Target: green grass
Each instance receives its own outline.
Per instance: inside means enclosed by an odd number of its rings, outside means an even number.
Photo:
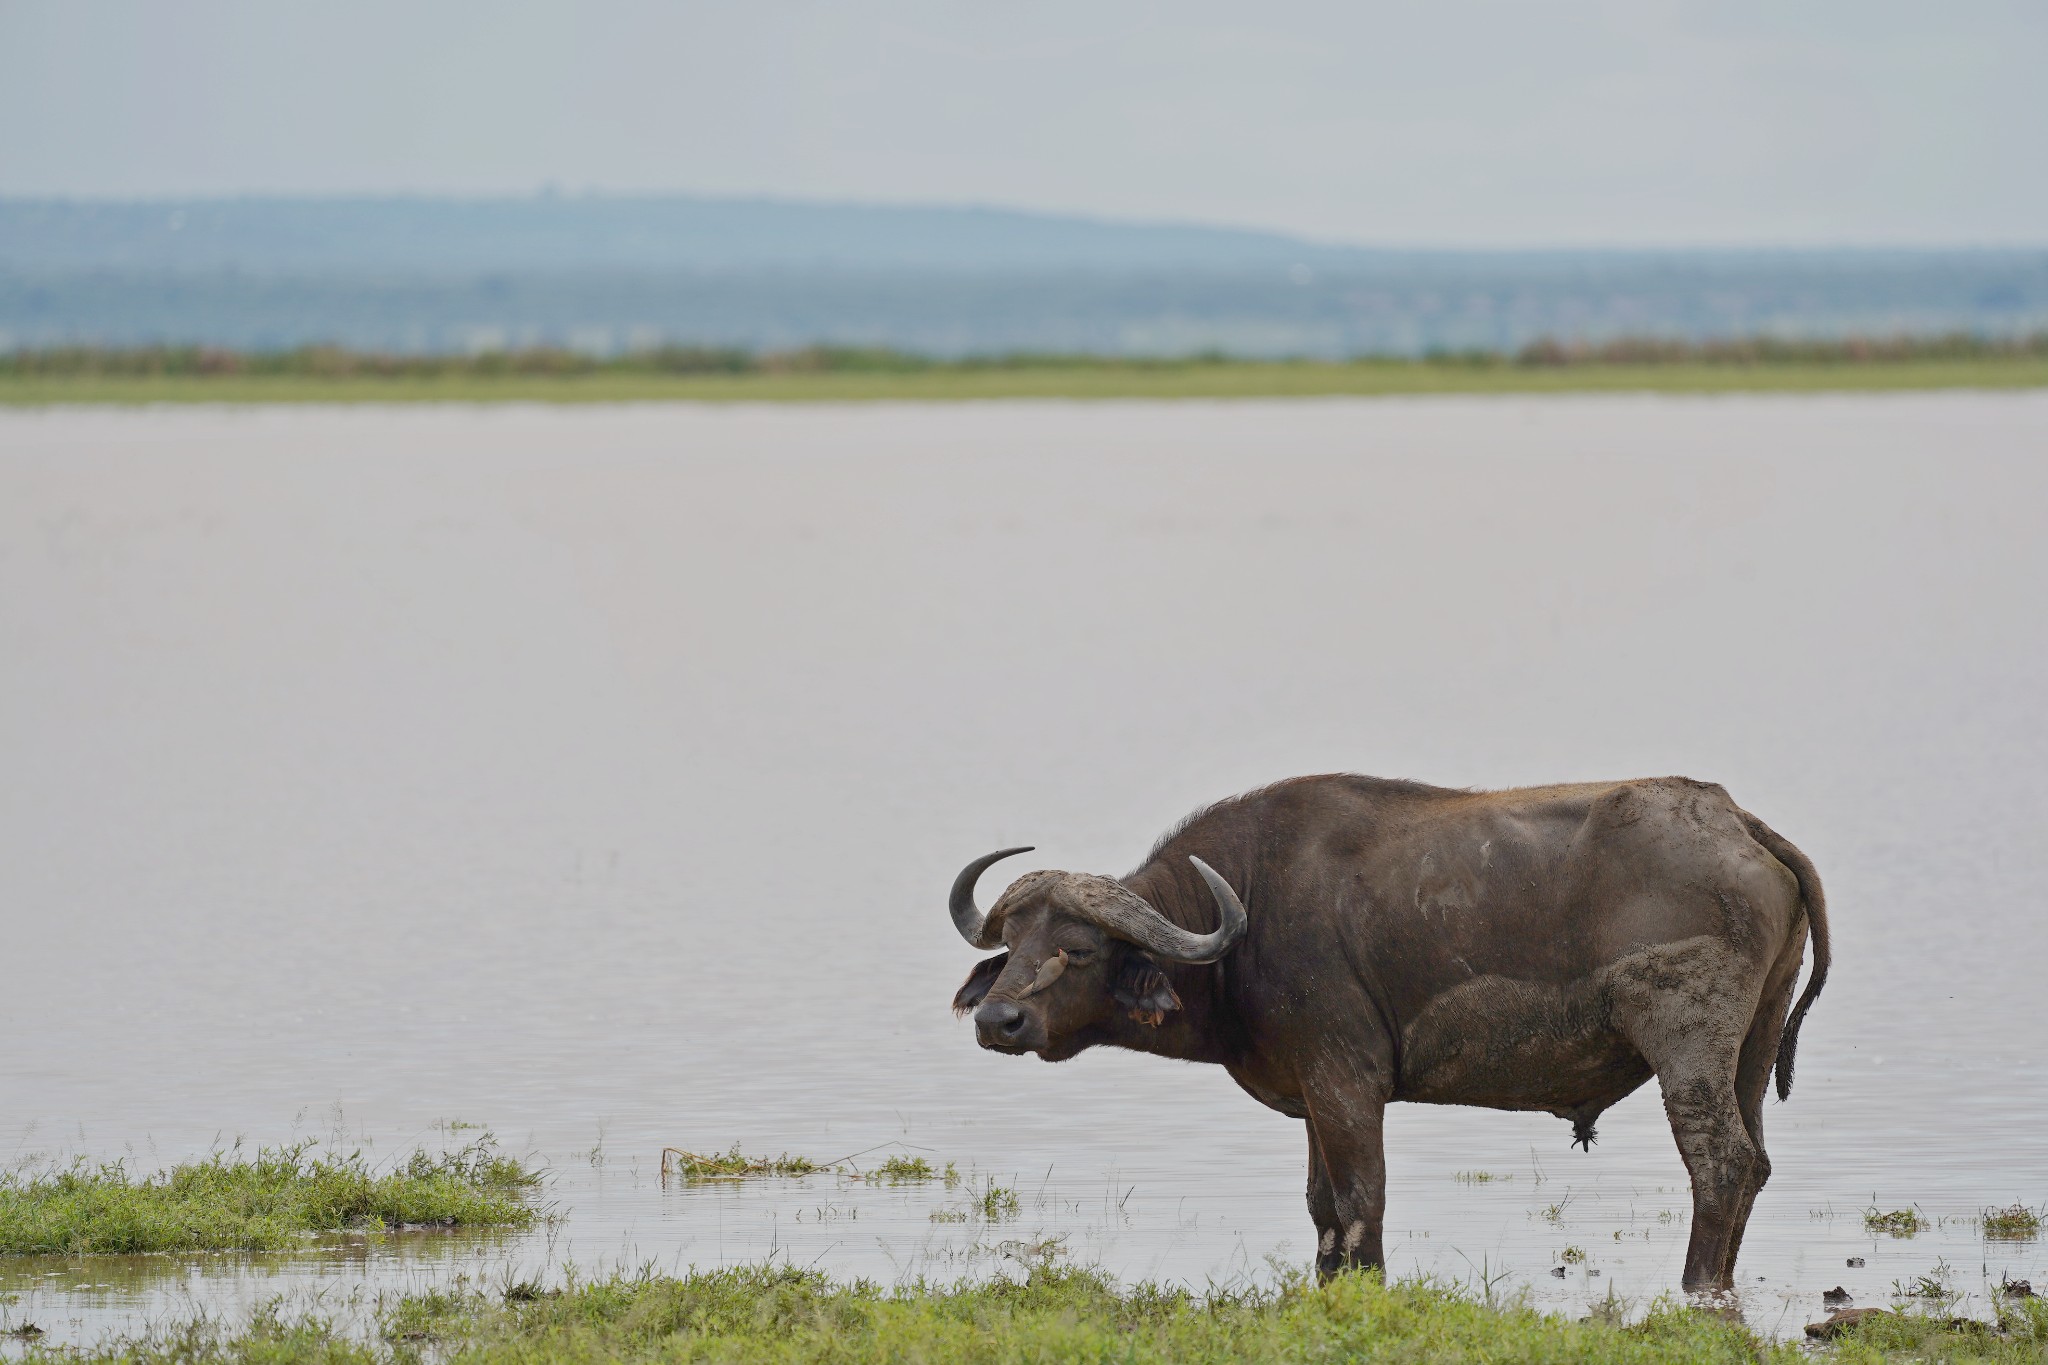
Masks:
[[[391,356],[313,347],[283,352],[238,353],[183,347],[102,350],[86,348],[0,353],[0,405],[359,402],[845,402],[1007,399],[1208,399],[1441,393],[1844,391],[2048,387],[2048,335],[2004,340],[1952,336],[1800,343],[1763,338],[1692,344],[1638,338],[1582,348],[1541,341],[1514,353],[1459,353],[1420,358],[1370,357],[1346,361],[1236,359],[1215,355],[1162,359],[1026,354],[944,360],[884,350],[817,348],[777,354],[676,347],[603,359],[544,349],[476,356]]]
[[[227,1151],[147,1177],[133,1177],[122,1162],[94,1164],[81,1161],[60,1169],[18,1170],[0,1175],[0,1254],[118,1254],[207,1250],[276,1250],[294,1246],[308,1233],[361,1228],[375,1230],[407,1225],[472,1226],[526,1225],[536,1217],[525,1197],[540,1180],[536,1173],[500,1152],[488,1136],[459,1151],[438,1156],[416,1151],[405,1163],[379,1173],[360,1156],[316,1155],[311,1142],[260,1151],[252,1158]]]
[[[1841,364],[1707,365],[1605,365],[1491,369],[1425,362],[1223,362],[1151,367],[998,368],[891,373],[774,373],[731,375],[591,374],[416,377],[264,375],[0,375],[0,406],[301,403],[800,403],[940,402],[1013,399],[1240,399],[1444,394],[1834,392],[2048,388],[2048,357]]]
[[[1985,1362],[1989,1365],[2035,1365],[2048,1359],[2048,1307],[2039,1300],[2019,1300],[2001,1306],[2000,1322],[1994,1325],[1935,1314],[1912,1313],[1884,1313],[1868,1319],[1820,1357],[1842,1365],[1874,1365],[1910,1362]]]
[[[1675,1362],[1788,1365],[1811,1358],[1796,1346],[1765,1343],[1725,1316],[1662,1306],[1634,1325],[1546,1316],[1524,1305],[1491,1306],[1467,1292],[1425,1282],[1384,1285],[1373,1275],[1349,1275],[1318,1289],[1297,1280],[1275,1289],[1196,1294],[1151,1285],[1122,1289],[1089,1271],[1038,1269],[1025,1281],[884,1289],[866,1282],[843,1286],[801,1269],[752,1267],[668,1277],[630,1275],[549,1292],[521,1283],[497,1293],[437,1292],[412,1296],[383,1312],[370,1339],[347,1334],[316,1317],[288,1317],[273,1307],[237,1331],[203,1319],[69,1353],[30,1343],[25,1359],[191,1365],[461,1361],[468,1365],[538,1365],[542,1362],[919,1362],[923,1365],[1006,1365],[1013,1362],[1085,1361],[1203,1365],[1207,1362],[1584,1362],[1593,1365]],[[2040,1362],[2048,1345],[2048,1310],[2024,1301],[2009,1310],[2000,1330],[1951,1327],[1932,1319],[1896,1314],[1849,1334],[1829,1354],[1846,1365],[1909,1360]]]

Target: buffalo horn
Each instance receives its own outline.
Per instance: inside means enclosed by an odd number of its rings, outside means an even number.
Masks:
[[[1083,912],[1113,935],[1142,946],[1164,960],[1187,964],[1205,964],[1219,960],[1235,945],[1249,926],[1245,909],[1227,881],[1202,860],[1193,856],[1189,859],[1208,886],[1220,914],[1219,928],[1206,935],[1192,933],[1170,922],[1151,905],[1116,882],[1109,883],[1109,895]]]
[[[950,914],[959,933],[971,945],[979,949],[990,949],[1003,946],[999,933],[990,934],[986,916],[975,903],[974,894],[979,877],[989,866],[1002,859],[1032,850],[1032,846],[1023,846],[990,853],[967,864],[957,876],[952,886],[949,901]]]

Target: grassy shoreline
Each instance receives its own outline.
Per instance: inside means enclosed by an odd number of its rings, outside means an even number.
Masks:
[[[1082,401],[1244,399],[1441,395],[1604,393],[1712,394],[1920,391],[1962,389],[2007,390],[2048,388],[2048,355],[1841,362],[1704,363],[1591,363],[1560,366],[1482,366],[1440,361],[1282,362],[1221,361],[1138,366],[1033,364],[892,371],[845,370],[676,373],[625,370],[556,374],[470,371],[435,374],[171,373],[0,373],[0,406],[24,408],[169,404],[821,403],[938,402],[1021,399]]]
[[[381,1173],[370,1168],[360,1154],[317,1156],[310,1142],[258,1152],[253,1158],[227,1151],[147,1177],[130,1176],[123,1163],[76,1163],[64,1168],[0,1173],[0,1255],[63,1255],[276,1250],[297,1246],[306,1234],[354,1229],[382,1230],[408,1226],[466,1227],[530,1225],[537,1215],[525,1198],[541,1177],[485,1140],[435,1157],[423,1151]]]
[[[82,347],[0,353],[0,405],[208,403],[307,403],[936,402],[999,399],[1208,399],[1451,394],[1816,392],[2048,387],[2048,334],[2007,339],[1962,335],[1793,341],[1765,337],[1689,343],[1639,337],[1586,346],[1541,340],[1517,351],[1362,357],[1346,360],[1255,360],[1214,354],[1165,359],[1031,353],[944,359],[886,349],[819,346],[784,352],[674,346],[604,357],[546,348],[467,355],[399,355],[314,346],[291,350],[238,352],[185,345],[116,349]]]
[[[1763,1341],[1726,1315],[1662,1304],[1631,1324],[1610,1313],[1575,1321],[1428,1282],[1383,1284],[1376,1275],[1346,1276],[1318,1289],[1299,1279],[1275,1289],[1192,1293],[1150,1284],[1124,1288],[1088,1271],[1042,1267],[1025,1280],[913,1286],[844,1285],[796,1267],[756,1266],[672,1276],[641,1274],[547,1289],[531,1283],[432,1291],[382,1305],[369,1332],[343,1330],[331,1320],[270,1307],[239,1328],[203,1317],[77,1350],[27,1345],[26,1359],[190,1365],[261,1361],[273,1365],[406,1365],[457,1358],[473,1365],[537,1365],[544,1361],[922,1362],[933,1365],[1080,1360],[1158,1363],[1344,1361],[1585,1362],[1590,1365],[1686,1362],[1787,1365],[1812,1358],[1798,1346]],[[2039,1362],[2048,1350],[2048,1311],[2037,1300],[2006,1304],[1999,1325],[1959,1326],[1921,1315],[1884,1314],[1843,1334],[1828,1352],[1844,1365],[1913,1360]]]

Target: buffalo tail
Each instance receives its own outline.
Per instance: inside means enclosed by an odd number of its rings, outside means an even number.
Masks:
[[[1831,962],[1830,936],[1823,888],[1813,863],[1800,850],[1753,815],[1743,811],[1744,822],[1753,839],[1794,874],[1808,920],[1813,949],[1813,964],[1806,986],[1791,1011],[1782,1034],[1775,1061],[1776,1090],[1780,1101],[1788,1099],[1792,1083],[1798,1036],[1803,1019],[1825,983]]]

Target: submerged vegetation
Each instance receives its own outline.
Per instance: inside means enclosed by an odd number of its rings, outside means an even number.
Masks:
[[[284,1249],[311,1233],[352,1229],[385,1230],[409,1226],[524,1226],[537,1215],[526,1199],[540,1174],[501,1152],[488,1134],[460,1150],[435,1156],[418,1150],[406,1161],[379,1173],[360,1154],[316,1155],[312,1141],[261,1150],[252,1157],[230,1150],[147,1177],[132,1177],[124,1163],[75,1162],[65,1167],[0,1173],[0,1254],[72,1254]]]
[[[766,1176],[789,1177],[823,1173],[835,1169],[834,1165],[784,1153],[774,1158],[745,1156],[737,1143],[724,1153],[701,1154],[674,1147],[663,1149],[661,1170],[664,1175],[675,1173],[687,1180],[727,1180]]]
[[[816,1175],[835,1174],[872,1185],[904,1185],[942,1182],[950,1190],[964,1179],[954,1163],[948,1162],[942,1170],[923,1157],[893,1153],[871,1169],[861,1170],[851,1157],[824,1162],[785,1153],[775,1157],[747,1156],[737,1143],[723,1153],[702,1154],[676,1147],[664,1147],[661,1157],[661,1175],[676,1175],[687,1181],[733,1180],[762,1177],[795,1178]]]
[[[343,1332],[326,1320],[267,1309],[238,1331],[206,1318],[72,1353],[30,1344],[27,1359],[208,1365],[212,1362],[321,1362],[332,1365],[456,1358],[475,1365],[519,1365],[547,1360],[852,1362],[914,1360],[932,1364],[1054,1360],[1149,1362],[1411,1361],[1683,1362],[1795,1362],[1809,1358],[1796,1347],[1763,1342],[1724,1315],[1662,1306],[1632,1326],[1598,1316],[1574,1322],[1520,1305],[1489,1305],[1470,1293],[1427,1281],[1384,1285],[1376,1275],[1346,1275],[1319,1289],[1298,1278],[1274,1288],[1197,1294],[1150,1284],[1124,1289],[1090,1271],[1041,1266],[1023,1280],[882,1288],[866,1281],[844,1286],[794,1266],[757,1266],[662,1277],[644,1273],[543,1291],[525,1282],[493,1294],[470,1289],[414,1295],[383,1310],[369,1338]],[[1926,1316],[1888,1314],[1844,1333],[1830,1354],[1847,1365],[1909,1359],[2003,1362],[2039,1361],[2048,1347],[2048,1309],[2025,1299],[2008,1305],[2000,1324],[1960,1328]]]
[[[1033,353],[941,358],[881,348],[816,346],[778,353],[677,345],[602,357],[549,347],[468,355],[367,353],[322,346],[250,353],[187,345],[119,349],[76,347],[0,352],[0,403],[200,401],[623,401],[657,399],[773,401],[1033,397],[1244,397],[1396,393],[1609,390],[1695,391],[2048,386],[2048,333],[2010,339],[1954,335],[1804,341],[1764,337],[1697,342],[1642,337],[1587,344],[1546,339],[1512,351],[1468,351],[1331,360],[1243,358],[1214,353],[1155,358]]]
[[[1021,1202],[1016,1190],[997,1184],[990,1178],[976,1202],[976,1207],[982,1218],[992,1222],[1017,1218],[1021,1212]]]
[[[2039,1236],[2044,1221],[2040,1212],[2023,1204],[2016,1203],[2007,1207],[1988,1209],[1981,1215],[1981,1224],[1984,1235],[1991,1240],[2029,1240]]]
[[[930,1221],[941,1223],[964,1223],[974,1221],[997,1223],[1016,1219],[1022,1212],[1021,1198],[1014,1189],[997,1183],[991,1176],[985,1179],[982,1188],[961,1206],[951,1206],[935,1210],[929,1214]],[[953,1188],[958,1182],[958,1176],[947,1179],[947,1188]]]
[[[1866,1230],[1874,1234],[1882,1234],[1896,1238],[1912,1237],[1929,1225],[1916,1209],[1904,1209],[1885,1212],[1873,1207],[1865,1212],[1863,1219]]]

